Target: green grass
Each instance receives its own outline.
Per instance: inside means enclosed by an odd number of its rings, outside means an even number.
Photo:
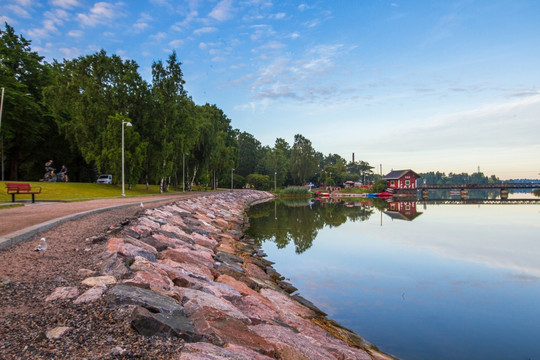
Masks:
[[[15,183],[20,182],[28,183],[33,187],[41,187],[41,194],[35,194],[36,201],[44,200],[51,201],[78,201],[105,198],[121,197],[122,190],[120,185],[113,185],[90,183],[50,183],[36,182],[14,181],[6,181]],[[130,190],[125,186],[125,193],[127,197],[155,195],[159,194],[159,185],[151,185],[148,191],[145,185],[137,185]],[[7,193],[7,189],[4,182],[0,182],[0,201],[11,201],[11,195]],[[31,195],[16,195],[14,200],[27,200],[31,199]],[[172,187],[170,193],[177,193]]]
[[[279,193],[280,196],[287,197],[311,197],[311,192],[305,187],[291,186],[281,190]]]

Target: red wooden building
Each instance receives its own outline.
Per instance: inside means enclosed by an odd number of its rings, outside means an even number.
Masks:
[[[416,201],[407,201],[405,202],[393,201],[388,204],[388,208],[384,213],[394,219],[411,221],[422,214],[422,212],[417,212]]]
[[[417,179],[421,178],[421,176],[409,169],[405,170],[393,170],[381,179],[385,180],[387,183],[389,188],[394,189],[416,189],[417,185],[416,183]]]

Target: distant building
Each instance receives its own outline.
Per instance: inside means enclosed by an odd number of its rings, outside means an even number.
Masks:
[[[389,188],[394,189],[416,189],[417,187],[416,180],[421,178],[421,176],[409,169],[405,170],[393,170],[381,179],[385,180],[387,183]]]

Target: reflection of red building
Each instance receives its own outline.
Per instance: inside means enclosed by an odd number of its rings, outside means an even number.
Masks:
[[[416,205],[416,201],[407,201],[401,202],[396,201],[388,203],[387,211],[386,209],[385,213],[393,219],[397,219],[411,221],[423,213],[421,212],[417,212]]]
[[[410,169],[407,170],[400,170],[392,171],[382,178],[384,180],[387,182],[389,188],[394,189],[417,189],[416,180],[422,177]]]

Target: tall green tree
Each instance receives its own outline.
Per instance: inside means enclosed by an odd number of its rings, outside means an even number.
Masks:
[[[47,141],[54,141],[55,128],[51,118],[47,116],[43,104],[42,90],[50,82],[49,71],[49,66],[43,62],[43,57],[31,49],[31,42],[22,36],[16,34],[14,28],[5,23],[5,30],[0,30],[0,83],[4,90],[4,97],[0,135],[3,153],[7,160],[7,165],[4,170],[10,174],[5,177],[16,181],[21,174],[21,169],[25,169],[23,176],[35,176],[44,172],[42,164],[46,161],[45,149],[50,147]]]
[[[161,60],[153,63],[152,68],[152,93],[153,103],[150,124],[153,131],[151,157],[154,179],[159,180],[161,190],[166,192],[168,181],[177,171],[182,164],[184,154],[189,153],[197,136],[193,105],[184,88],[185,83],[180,63],[177,58],[176,52],[172,51],[165,65]]]
[[[293,183],[297,185],[303,185],[317,172],[317,163],[315,157],[315,151],[310,140],[297,133],[295,137],[294,143],[291,149],[291,153],[289,167]]]
[[[46,88],[45,93],[46,101],[61,131],[72,145],[80,151],[85,161],[96,166],[98,172],[112,172],[121,159],[114,162],[111,157],[120,153],[121,142],[120,135],[116,140],[111,137],[121,133],[122,120],[129,121],[135,126],[132,131],[142,124],[146,99],[149,95],[147,83],[139,76],[137,64],[133,61],[124,61],[116,55],[109,56],[102,50],[94,54],[84,56],[62,63],[54,62],[53,67],[54,77],[51,85]],[[140,172],[140,169],[131,169],[131,166],[141,166],[130,161],[125,163],[129,172]],[[137,151],[127,147],[129,153]]]
[[[258,164],[262,156],[261,152],[262,150],[261,144],[253,135],[246,132],[241,132],[238,136],[237,140],[238,142],[238,161],[236,170],[236,174],[245,177],[250,174],[255,173]]]

